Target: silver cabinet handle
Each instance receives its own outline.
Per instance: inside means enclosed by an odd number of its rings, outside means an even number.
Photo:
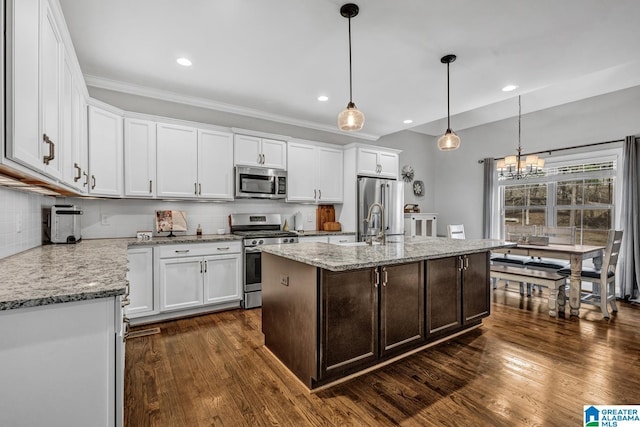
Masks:
[[[202,194],[201,189],[201,185],[199,182],[198,187],[198,195],[201,195]]]
[[[464,270],[467,270],[469,266],[469,260],[468,256],[465,255],[464,258]]]
[[[191,251],[188,249],[184,250],[175,250],[175,253],[179,253],[184,254],[188,253]]]
[[[266,160],[266,158],[264,154],[261,154],[262,158],[262,164],[265,164]]]
[[[220,251],[225,251],[230,249],[230,247],[218,247],[217,250]]]
[[[49,139],[49,137],[45,134],[43,134],[43,141],[47,144],[49,145],[49,154],[45,156],[43,156],[43,161],[47,166],[50,162],[50,161],[55,159],[55,143]]]
[[[198,182],[194,183],[194,194],[197,195],[198,193],[197,183]]]
[[[129,305],[130,305],[130,300],[128,296],[127,297],[121,300],[121,307],[123,308]]]
[[[95,189],[96,185],[96,180],[95,175],[91,175],[92,182],[91,189]]]
[[[318,189],[318,200],[321,200],[321,191],[322,190]]]
[[[375,270],[375,274],[374,287],[377,288],[380,280],[380,276],[379,269],[376,268]]]
[[[153,191],[153,187],[152,180],[150,180],[149,183],[149,193],[151,194]]]
[[[382,270],[383,272],[383,281],[382,283],[384,287],[386,287],[388,280],[388,276],[387,271],[385,267],[384,266]]]
[[[74,163],[74,166],[73,166],[77,171],[77,175],[73,177],[74,182],[76,182],[80,180],[81,176],[81,169],[78,163]]]
[[[89,177],[87,173],[85,172],[81,173],[84,175],[85,179],[83,185],[83,187],[88,185]]]
[[[202,275],[203,271],[203,263],[204,262],[200,261],[200,272]]]
[[[207,273],[208,261],[204,261],[204,272]]]
[[[318,190],[314,189],[314,200],[317,199],[317,191]]]
[[[260,154],[258,154],[257,161],[258,164],[261,164],[262,162],[262,155]]]

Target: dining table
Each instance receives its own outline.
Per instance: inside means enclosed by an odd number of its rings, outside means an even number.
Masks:
[[[594,267],[598,270],[602,267],[603,257],[605,246],[595,245],[545,244],[547,245],[539,245],[523,243],[519,243],[514,247],[499,249],[495,251],[515,255],[528,256],[536,258],[549,258],[569,260],[571,273],[569,277],[569,295],[570,315],[574,316],[579,316],[580,312],[581,298],[581,279],[582,265],[584,260],[593,259]],[[564,295],[559,295],[557,300],[558,302],[558,312],[564,312]]]

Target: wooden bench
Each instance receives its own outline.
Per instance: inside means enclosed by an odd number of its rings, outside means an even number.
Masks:
[[[540,285],[550,288],[548,301],[549,307],[549,315],[553,317],[557,316],[558,311],[564,312],[564,307],[566,299],[566,283],[567,277],[556,272],[530,269],[500,265],[490,265],[490,274],[491,278],[496,280],[500,279],[505,280],[517,281],[521,283],[521,294],[523,294],[522,283],[526,283],[529,285]]]

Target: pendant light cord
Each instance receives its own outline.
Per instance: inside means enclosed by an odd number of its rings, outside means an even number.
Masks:
[[[450,62],[447,62],[447,114],[448,122],[447,129],[449,132],[451,128],[450,125],[450,98],[449,77],[449,70]]]
[[[349,70],[350,90],[350,104],[352,104],[352,59],[351,38],[351,17],[349,17],[348,20],[348,27],[349,49]]]

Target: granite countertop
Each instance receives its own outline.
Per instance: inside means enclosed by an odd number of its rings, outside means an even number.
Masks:
[[[127,248],[131,246],[141,246],[228,241],[241,241],[242,237],[230,234],[214,234],[199,236],[155,237],[151,240],[139,240],[135,238],[97,239],[83,240],[75,244],[44,245],[0,260],[0,310],[6,310],[124,295],[126,291],[128,265]]]
[[[191,235],[186,235],[171,237],[154,237],[150,240],[134,239],[136,238],[129,239],[129,245],[132,246],[161,245],[174,244],[207,243],[223,241],[242,241],[244,237],[232,234],[206,234],[201,236]]]
[[[76,244],[66,245],[44,245],[0,260],[0,310],[5,310],[116,296],[125,294],[127,282],[127,247],[131,239],[98,239],[96,240],[83,240]]]
[[[263,247],[261,251],[332,271],[343,271],[385,265],[405,263],[428,259],[482,252],[514,245],[513,243],[498,240],[478,239],[471,239],[463,240],[435,237],[421,237],[407,240],[403,243],[389,243],[385,245],[359,246],[337,245],[324,243],[304,243],[280,245],[271,245]]]

